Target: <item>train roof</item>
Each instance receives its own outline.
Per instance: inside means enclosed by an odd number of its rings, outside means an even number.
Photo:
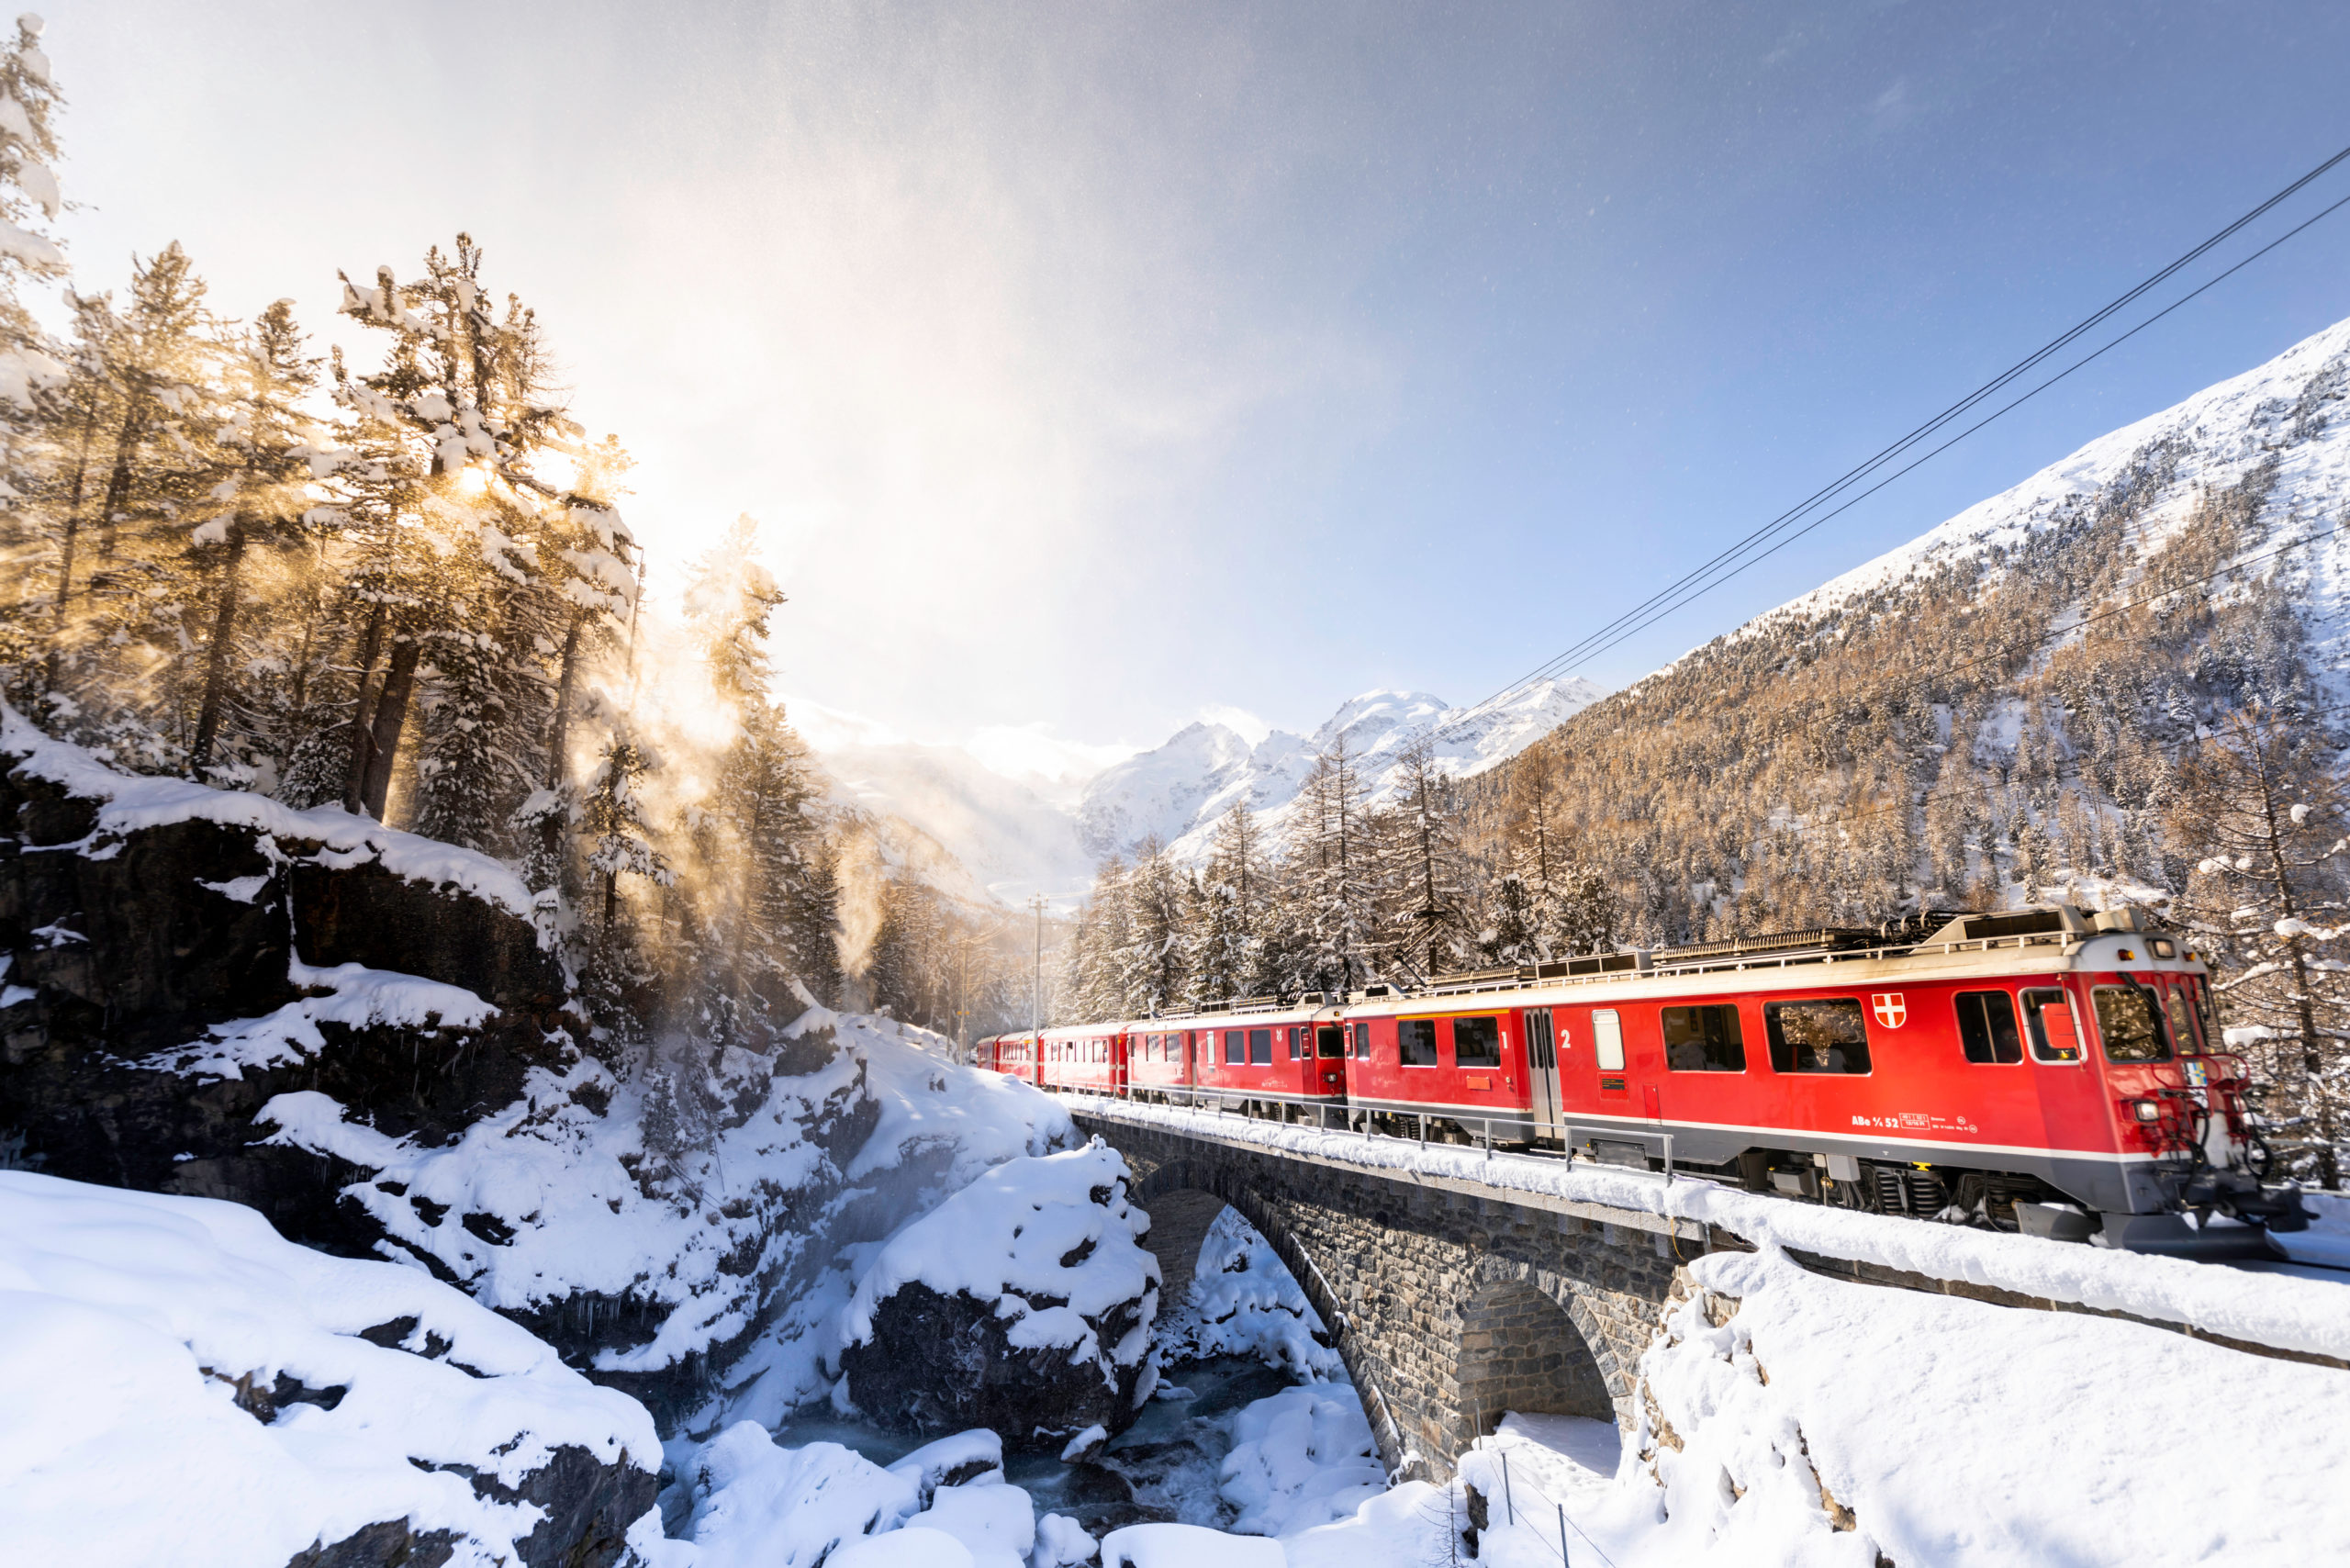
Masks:
[[[1593,955],[1557,962],[1441,975],[1424,984],[1376,983],[1348,993],[1244,998],[1130,1020],[1059,1026],[1045,1034],[1214,1028],[1232,1024],[1300,1023],[1367,1008],[1377,1013],[1459,1010],[1491,1004],[1505,992],[1512,1006],[1548,1004],[1536,993],[1557,993],[1561,1000],[1590,1001],[1599,994],[1646,995],[1759,989],[1793,990],[2019,972],[2060,972],[2083,968],[2203,967],[2179,938],[2134,907],[2091,913],[2066,904],[1997,912],[1928,912],[1874,927],[1824,927],[1664,948]],[[2165,958],[2150,944],[2159,937],[2174,951]]]

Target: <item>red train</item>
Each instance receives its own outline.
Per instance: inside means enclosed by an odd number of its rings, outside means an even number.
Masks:
[[[2284,1230],[2306,1224],[2297,1195],[2263,1189],[2267,1153],[2246,1120],[2244,1067],[2216,1037],[2206,968],[2180,939],[2126,910],[2098,915],[2059,907],[1923,918],[1874,931],[1823,930],[1460,976],[1423,988],[1371,987],[1345,997],[1229,1004],[1188,1014],[983,1040],[981,1062],[1048,1088],[1214,1105],[1247,1114],[1414,1137],[1550,1148],[1617,1163],[1693,1170],[1844,1206],[1997,1225],[2149,1249],[2194,1251],[2258,1238],[2230,1226],[2209,1232],[2178,1217],[2217,1213]]]

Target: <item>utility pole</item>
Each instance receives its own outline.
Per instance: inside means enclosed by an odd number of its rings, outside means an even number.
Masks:
[[[1029,901],[1035,918],[1035,980],[1032,994],[1032,1034],[1041,1033],[1041,943],[1042,919],[1047,902],[1040,892]]]

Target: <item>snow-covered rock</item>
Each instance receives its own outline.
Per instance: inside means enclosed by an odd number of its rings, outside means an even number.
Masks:
[[[566,1369],[550,1347],[416,1269],[331,1257],[285,1241],[251,1208],[213,1200],[121,1192],[23,1171],[0,1171],[0,1556],[13,1562],[129,1568],[283,1563],[319,1547],[335,1563],[390,1562],[454,1550],[459,1560],[594,1566],[617,1560],[625,1530],[652,1506],[660,1448],[649,1415],[634,1401]]]
[[[1212,1221],[1201,1245],[1196,1269],[1183,1302],[1157,1327],[1157,1341],[1161,1365],[1220,1356],[1254,1356],[1306,1382],[1344,1378],[1343,1360],[1327,1341],[1326,1328],[1292,1276],[1264,1238],[1234,1209],[1226,1207]]]
[[[845,1545],[895,1528],[919,1506],[915,1485],[908,1477],[884,1469],[837,1443],[781,1447],[755,1421],[733,1424],[700,1450],[690,1475],[691,1510],[681,1535],[688,1549],[670,1548],[660,1555],[666,1568],[811,1568],[833,1560]]]
[[[1138,1241],[1149,1220],[1125,1200],[1127,1170],[1121,1156],[1098,1139],[1085,1148],[1000,1164],[891,1237],[870,1263],[841,1323],[842,1402],[885,1427],[917,1431],[987,1426],[1015,1445],[1058,1450],[1090,1426],[1118,1432],[1133,1421],[1158,1301],[1158,1264]]]
[[[1279,1542],[1235,1537],[1205,1528],[1179,1523],[1153,1523],[1130,1526],[1109,1532],[1100,1544],[1102,1568],[1285,1568],[1286,1557]]]
[[[1231,1529],[1242,1534],[1282,1536],[1352,1517],[1360,1506],[1386,1489],[1386,1477],[1367,1417],[1350,1383],[1301,1385],[1243,1407],[1235,1420],[1234,1447],[1222,1466],[1220,1492],[1239,1513]]]

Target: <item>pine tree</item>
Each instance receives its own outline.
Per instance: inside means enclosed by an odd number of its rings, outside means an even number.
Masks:
[[[1155,834],[1140,844],[1126,880],[1127,940],[1119,963],[1124,998],[1121,1016],[1147,1016],[1174,1006],[1185,991],[1185,879]]]
[[[1343,991],[1380,973],[1374,943],[1382,905],[1378,855],[1363,782],[1342,734],[1316,761],[1299,792],[1289,829],[1287,920],[1285,969],[1278,980],[1290,988]]]
[[[269,750],[263,714],[236,689],[235,672],[260,661],[240,655],[241,643],[253,643],[239,617],[250,594],[251,554],[263,550],[289,554],[304,549],[314,431],[299,403],[316,382],[315,360],[306,358],[288,299],[271,305],[228,359],[231,397],[216,441],[230,460],[229,470],[212,492],[228,506],[192,534],[192,554],[215,579],[189,759],[190,771],[201,778],[213,769],[224,732],[249,749]],[[308,578],[307,563],[297,562],[291,574],[297,583]],[[237,767],[229,777],[251,778],[250,772]]]
[[[1460,812],[1450,779],[1438,765],[1430,737],[1420,734],[1400,749],[1395,770],[1399,791],[1383,836],[1384,883],[1394,891],[1387,918],[1388,949],[1405,970],[1424,978],[1460,967],[1471,952],[1472,891],[1460,832]]]

